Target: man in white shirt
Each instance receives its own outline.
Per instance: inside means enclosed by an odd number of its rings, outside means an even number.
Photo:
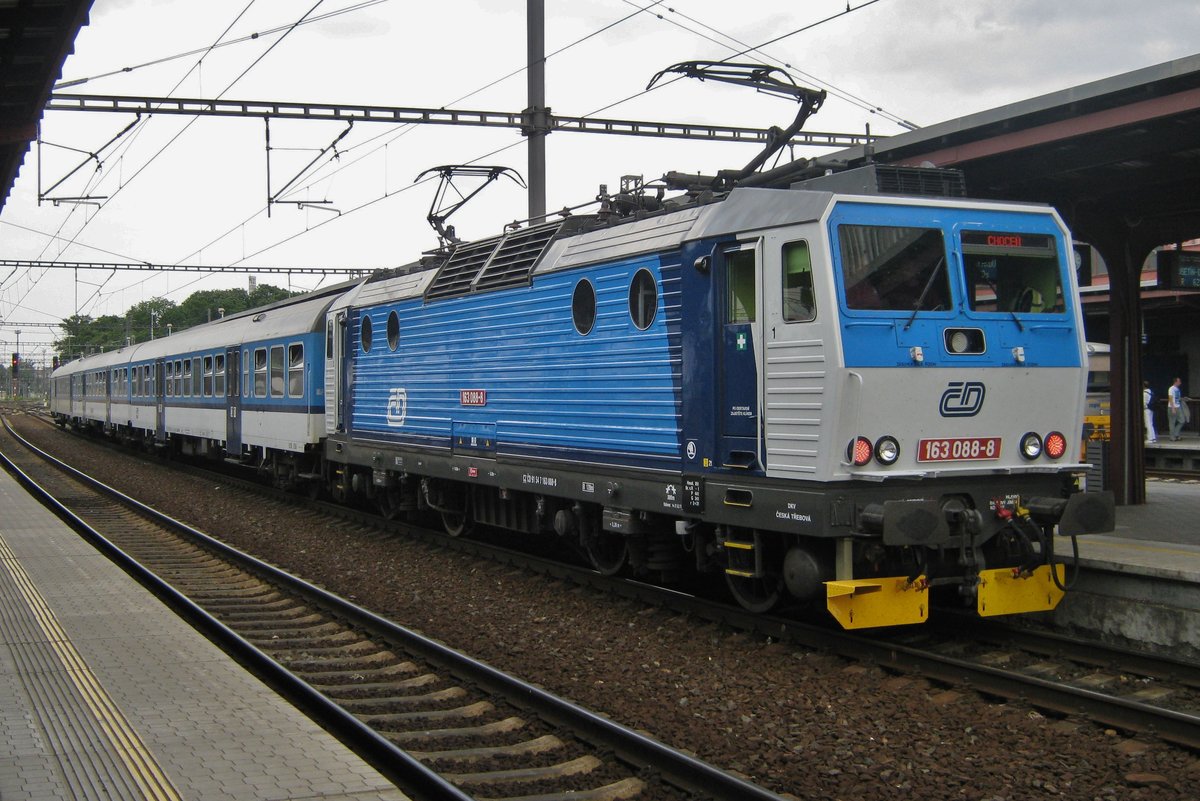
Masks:
[[[1157,438],[1154,426],[1152,405],[1153,394],[1148,381],[1145,381],[1143,391],[1144,421],[1146,434],[1145,439],[1146,443],[1157,443]]]
[[[1177,377],[1168,391],[1168,414],[1170,438],[1173,441],[1178,441],[1185,421],[1187,413],[1184,407],[1181,389],[1181,378]]]

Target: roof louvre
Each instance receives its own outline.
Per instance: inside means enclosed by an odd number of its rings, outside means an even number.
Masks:
[[[531,272],[547,246],[564,227],[563,221],[555,222],[522,229],[491,239],[457,245],[425,293],[425,301],[461,296],[480,291],[488,291],[529,284]]]

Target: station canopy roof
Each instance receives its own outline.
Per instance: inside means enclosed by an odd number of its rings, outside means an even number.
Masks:
[[[1045,202],[1056,206],[1082,239],[1101,233],[1117,219],[1140,241],[1151,246],[1200,238],[1200,55],[1194,55],[915,130],[876,142],[873,157],[877,162],[906,166],[930,165],[963,170],[968,195],[975,197]],[[862,148],[853,148],[821,159],[856,166],[866,163],[869,154]]]
[[[64,61],[73,50],[73,44],[78,31],[86,23],[92,0],[0,0],[0,210],[2,210],[30,146],[37,136],[37,127],[55,82],[59,79]]]

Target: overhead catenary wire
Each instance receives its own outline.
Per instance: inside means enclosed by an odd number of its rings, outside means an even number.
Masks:
[[[153,59],[145,62],[85,77],[66,80],[54,85],[54,92],[109,77],[128,74],[143,68],[162,65],[179,59],[199,54],[204,58],[214,50],[230,46],[257,40],[287,30],[297,23],[288,23],[215,44]],[[303,21],[299,25],[306,25],[327,20],[348,13],[386,2],[389,0],[362,0],[362,2],[314,16]]]
[[[858,6],[852,7],[848,4],[845,10],[800,27],[757,46],[747,47],[724,59],[726,61],[777,42],[827,23],[879,2],[879,0],[867,0]],[[339,217],[321,222],[311,228],[296,233],[263,248],[244,258],[250,258],[287,243],[298,237],[357,211],[370,206],[397,193],[384,194],[383,196],[345,211]],[[582,116],[594,116],[602,112],[641,96],[681,78],[677,78],[656,85],[653,89],[649,89],[610,104]],[[653,13],[654,8],[661,5],[664,0],[660,0],[648,6],[633,5],[636,11],[601,29],[601,31],[610,29],[614,25],[644,13]],[[464,163],[471,164],[522,144],[518,141],[507,146],[498,148]],[[559,49],[546,56],[547,61],[552,56],[557,55],[595,35],[594,33],[579,39],[567,46]],[[527,66],[488,84],[483,88],[487,88],[527,70]],[[414,126],[407,126],[404,131],[394,134],[390,142],[410,131]],[[481,88],[451,103],[456,103],[483,90]],[[343,169],[350,165],[343,165],[338,168]]]
[[[353,151],[360,151],[365,147],[382,139],[386,140],[359,156],[357,154],[351,159],[343,159],[336,169],[331,172],[322,174],[321,169],[315,170],[311,182],[303,186],[297,186],[293,192],[309,191],[317,181],[326,180],[336,173],[377,152],[411,131],[413,127],[409,126],[399,132],[390,132],[373,137],[363,142],[346,148],[341,151],[341,155],[345,156]],[[556,50],[547,57],[551,57],[594,37],[629,19],[644,13],[653,13],[653,9],[661,5],[662,0],[658,2],[645,6],[633,4],[635,11],[594,31],[570,44]],[[328,219],[307,227],[303,230],[289,235],[284,238],[260,248],[251,253],[243,255],[235,264],[244,262],[256,256],[294,240],[298,237],[319,229],[336,220]],[[813,23],[801,27],[775,38],[770,42],[776,42],[806,30],[810,30],[815,26],[876,3],[879,0],[871,0],[854,8],[847,7],[846,11],[835,14]],[[213,245],[240,229],[244,231],[246,225],[262,214],[260,210],[213,239],[179,261],[183,261]],[[362,203],[343,212],[340,219],[344,219],[348,215],[374,205],[383,200],[397,195],[412,187],[408,187],[395,191],[388,191],[385,183],[384,192],[381,196]],[[451,103],[456,103],[486,90],[507,79],[524,72],[524,67],[487,83]],[[472,163],[493,154],[507,150],[522,143],[518,141],[507,146],[493,150],[466,163]],[[641,92],[631,97],[611,103],[602,109],[592,112],[588,117],[645,93]],[[134,177],[149,166],[148,162],[135,173]],[[699,25],[705,25],[695,20],[690,17],[685,17]],[[743,54],[755,48],[748,48],[737,54]],[[173,294],[184,287],[177,287],[170,293]],[[680,26],[685,30],[697,33],[685,26]],[[360,7],[367,4],[360,4],[352,8]],[[711,38],[706,36],[711,41],[720,44]],[[728,45],[723,44],[720,46],[728,48]],[[195,282],[188,282],[187,286]]]
[[[866,0],[858,6],[852,7],[847,3],[846,9],[830,15],[759,44],[733,53],[720,61],[727,62],[755,50],[759,50],[770,45],[828,23],[880,2],[880,0]],[[582,116],[594,116],[622,104],[643,96],[653,91],[657,91],[678,81],[684,80],[685,75],[656,83],[656,84],[632,95],[608,104]]]
[[[766,53],[763,49],[766,45],[752,46],[732,35],[715,28],[672,7],[665,7],[668,12],[683,18],[720,37],[734,43],[743,49],[739,50],[718,38],[699,32],[661,14],[654,14],[657,18],[703,38],[719,46],[736,52],[734,57],[752,53],[761,55],[768,61],[783,67],[817,86],[826,88],[830,94],[872,114],[876,114],[902,127],[913,130],[919,126],[888,111],[882,107],[838,87],[834,84],[796,67],[785,59],[781,59]],[[641,8],[634,0],[623,0],[628,5]]]
[[[280,44],[286,37],[323,4],[324,0],[319,0],[298,20],[292,23],[272,44],[244,69],[217,94],[217,100],[231,89]],[[102,203],[96,214],[103,210],[121,190],[134,180],[182,136],[199,118],[193,118],[151,157],[127,180]],[[218,43],[255,2],[251,1],[217,39]],[[86,300],[84,305],[99,294],[101,286]],[[95,219],[95,214],[88,221]]]
[[[229,32],[254,4],[256,0],[249,0],[248,4],[244,7],[215,40],[203,53],[208,54]],[[58,235],[70,220],[78,207],[72,207],[55,232],[49,236],[48,240],[39,254],[38,259],[42,257],[50,245],[61,238]],[[41,279],[49,271],[43,270],[42,274],[31,280],[30,286],[26,293],[13,303],[15,309],[20,305]],[[202,62],[203,56],[176,82],[170,93],[173,93]],[[136,125],[133,136],[126,142],[124,150],[128,150],[136,139],[138,135],[149,121],[144,119],[140,124]],[[75,244],[79,236],[95,216],[95,215],[85,221],[78,231],[69,239],[64,240],[68,243],[63,249]],[[87,183],[84,194],[88,194],[94,186],[98,186],[100,181],[95,173]],[[127,184],[122,181],[114,195]],[[78,303],[74,313],[79,314]],[[156,156],[161,154],[162,150]]]

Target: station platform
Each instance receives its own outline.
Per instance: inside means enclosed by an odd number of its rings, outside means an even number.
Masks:
[[[50,799],[239,799],[318,799],[403,801],[406,797],[393,784],[238,665],[29,496],[6,471],[0,470],[0,771],[0,801],[46,801]]]
[[[1200,479],[1147,479],[1145,504],[1116,507],[1116,528],[1111,534],[1078,536],[1079,578],[1052,615],[1053,625],[1191,659],[1200,659]],[[1200,437],[1161,444],[1200,459]],[[1056,538],[1056,554],[1069,560],[1072,545],[1068,539]]]
[[[1188,471],[1200,473],[1200,432],[1183,431],[1179,440],[1172,441],[1165,432],[1152,442],[1148,441],[1144,443],[1144,460],[1147,468],[1168,471]]]

